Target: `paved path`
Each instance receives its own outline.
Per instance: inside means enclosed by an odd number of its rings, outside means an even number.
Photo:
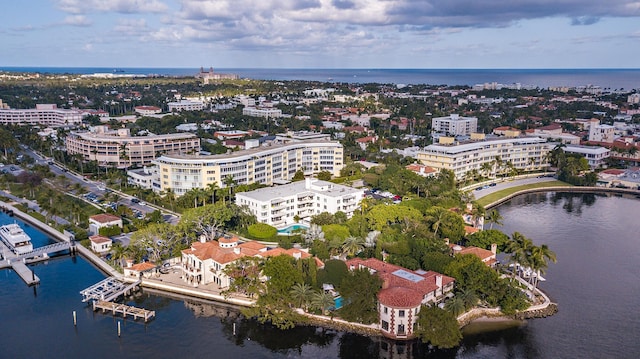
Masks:
[[[486,196],[492,193],[508,188],[535,183],[539,183],[546,182],[556,181],[556,179],[552,177],[535,177],[531,178],[526,178],[513,180],[509,179],[505,180],[497,180],[503,182],[496,182],[496,185],[487,187],[480,190],[475,189],[481,187],[481,185],[478,185],[470,189],[474,195],[476,200]]]

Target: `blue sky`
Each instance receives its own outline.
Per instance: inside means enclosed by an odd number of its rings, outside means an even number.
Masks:
[[[4,0],[0,17],[0,66],[146,67],[287,68],[637,68],[640,57],[640,0],[253,0],[42,0],[12,1]]]

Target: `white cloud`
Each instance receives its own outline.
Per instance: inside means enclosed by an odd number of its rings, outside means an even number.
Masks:
[[[73,16],[68,16],[63,20],[63,24],[68,25],[74,26],[85,27],[90,26],[92,23],[86,16],[82,15],[71,15]]]
[[[74,14],[82,14],[94,12],[138,13],[160,13],[164,12],[169,8],[166,4],[159,0],[57,0],[57,5],[62,11]]]

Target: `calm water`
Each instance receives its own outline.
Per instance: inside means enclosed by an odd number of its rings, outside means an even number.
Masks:
[[[198,356],[224,358],[338,358],[636,358],[640,356],[640,317],[636,309],[640,307],[640,282],[637,277],[640,260],[640,222],[637,215],[640,211],[640,200],[592,195],[543,194],[519,197],[499,208],[506,222],[504,229],[508,234],[518,230],[538,244],[547,243],[557,253],[558,263],[550,266],[543,286],[559,304],[559,313],[551,318],[531,320],[523,325],[466,336],[461,347],[454,350],[430,352],[425,345],[396,343],[328,330],[306,327],[284,332],[239,318],[234,309],[197,300],[163,296],[147,291],[126,299],[129,304],[156,310],[157,318],[147,324],[96,313],[84,305],[78,292],[102,279],[104,275],[82,258],[61,257],[33,267],[42,282],[37,288],[29,288],[11,270],[0,271],[0,316],[3,330],[0,336],[0,357],[12,358],[77,357],[115,357],[120,358]],[[47,237],[27,227],[36,247],[48,243]],[[74,310],[78,312],[78,327],[74,328],[71,315]],[[117,321],[122,321],[122,337],[117,337]],[[0,224],[8,223],[14,220],[0,214]]]
[[[628,90],[640,87],[640,69],[279,69],[257,68],[226,68],[214,70],[217,72],[238,74],[242,78],[269,80],[297,80],[331,82],[363,83],[406,84],[456,85],[471,85],[489,82],[508,84],[519,83],[544,88],[552,86],[583,86],[591,84],[605,88],[617,89],[622,88]],[[0,70],[25,72],[89,74],[96,73],[110,73],[116,69],[110,68],[37,67],[0,67]],[[194,76],[200,69],[192,68],[117,68],[124,74],[183,76]]]

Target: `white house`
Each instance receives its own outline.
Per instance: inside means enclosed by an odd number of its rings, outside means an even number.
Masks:
[[[110,238],[98,235],[94,235],[90,237],[89,238],[89,239],[91,243],[91,248],[95,253],[102,254],[106,253],[110,251],[112,246],[112,241]]]
[[[477,124],[478,120],[477,117],[461,117],[457,114],[452,114],[445,117],[437,117],[432,119],[432,131],[438,133],[443,133],[451,136],[466,135],[477,132]]]
[[[110,214],[104,213],[102,214],[93,215],[89,219],[89,233],[93,235],[98,235],[101,228],[116,226],[123,228],[123,222],[121,217]]]
[[[564,146],[566,147],[562,147],[563,151],[569,153],[574,153],[579,154],[587,159],[590,167],[595,168],[601,167],[605,164],[605,160],[610,157],[610,150],[604,147],[596,146],[569,145]]]
[[[304,181],[294,182],[289,184],[240,193],[236,193],[236,204],[240,206],[246,205],[259,222],[268,224],[277,227],[282,227],[293,223],[297,220],[303,220],[319,213],[326,212],[334,214],[339,211],[343,212],[350,218],[364,196],[364,189],[358,189],[315,179],[308,178]]]

